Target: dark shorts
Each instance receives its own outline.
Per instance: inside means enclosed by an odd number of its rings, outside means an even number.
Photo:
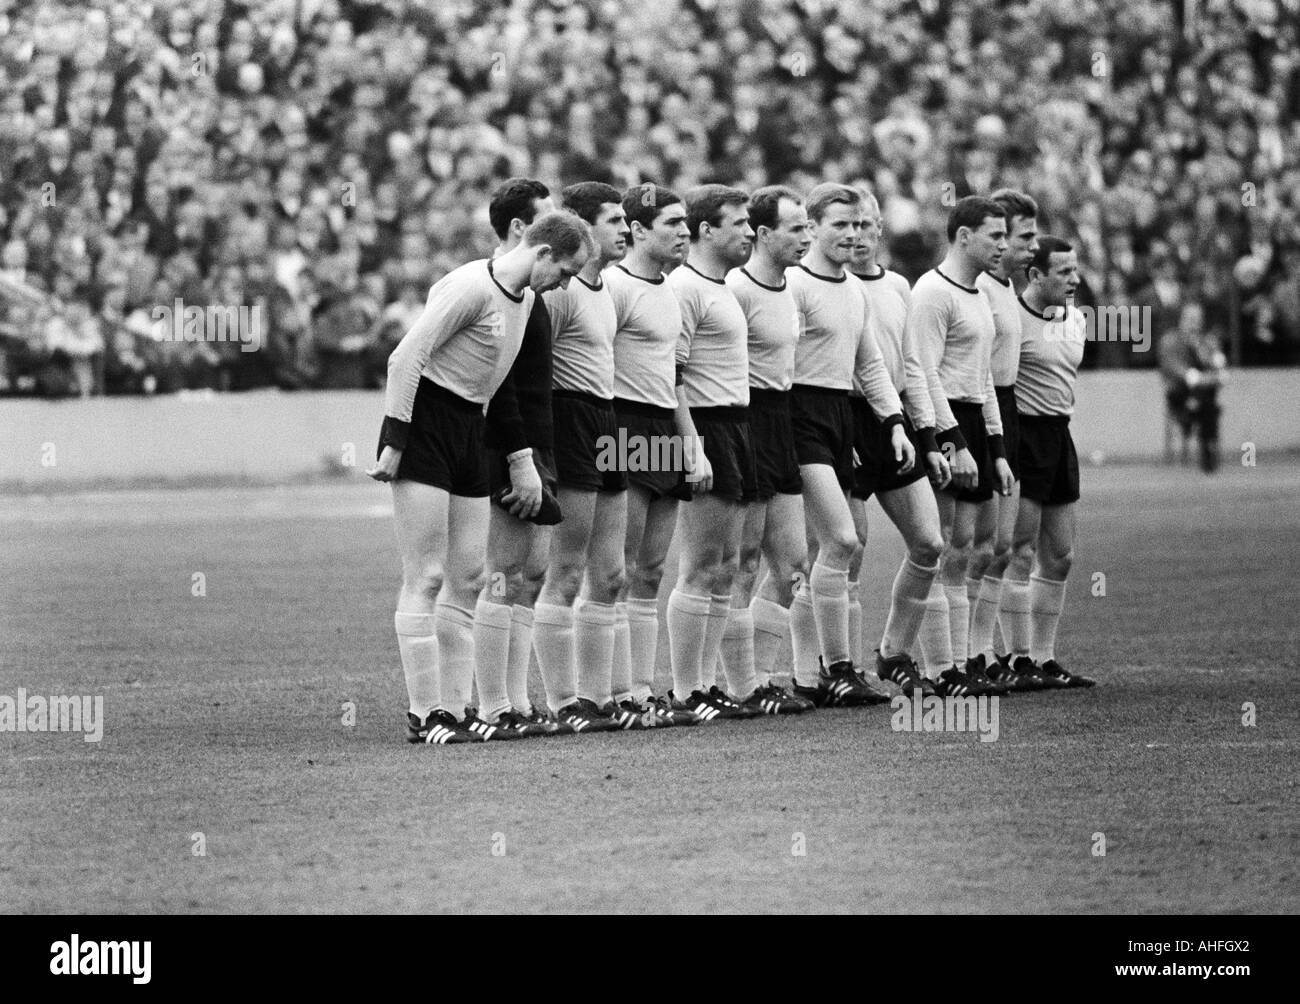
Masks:
[[[1020,415],[1020,440],[1021,496],[1044,505],[1061,505],[1076,502],[1081,497],[1078,459],[1069,429],[1069,418],[1065,416],[1042,416]]]
[[[499,450],[488,449],[490,490],[493,495],[502,488],[509,490],[511,486],[509,470],[508,452]],[[543,448],[534,447],[532,459],[541,478],[544,489],[554,494],[557,488],[556,459],[554,452]]]
[[[1019,455],[1018,457],[1020,430],[1018,407],[1013,386],[995,387],[1003,430],[1006,458],[1014,478],[1019,481],[1020,476]]]
[[[904,414],[903,427],[916,452],[916,460],[907,474],[898,474],[889,432],[864,398],[850,397],[855,419],[855,448],[859,465],[855,468],[852,492],[853,497],[864,500],[869,499],[873,494],[893,491],[927,478],[922,451],[910,422]]]
[[[487,497],[491,491],[488,459],[484,444],[486,422],[482,405],[468,401],[422,376],[414,400],[406,449],[402,453],[397,479],[414,481],[443,489],[454,495],[471,498]],[[382,442],[377,452],[382,454]]]
[[[989,450],[982,405],[966,402],[950,400],[949,404],[968,449],[978,468],[978,483],[974,490],[959,490],[950,485],[942,490],[954,495],[959,501],[981,503],[989,500],[994,496],[995,474],[993,460]]]
[[[757,494],[755,457],[751,437],[749,409],[743,406],[730,407],[692,408],[691,415],[703,447],[703,452],[710,462],[713,480],[710,495],[738,503],[747,504],[756,500]]]
[[[800,465],[823,464],[832,467],[842,488],[849,489],[853,482],[853,462],[854,420],[848,392],[796,384],[791,391],[791,412],[797,458]]]
[[[756,497],[757,501],[768,501],[776,494],[799,495],[802,489],[791,414],[791,392],[751,388],[749,412],[750,435],[755,457]]]
[[[686,481],[680,439],[677,433],[673,410],[627,399],[615,398],[614,403],[617,422],[616,466],[626,473],[627,484],[644,490],[653,498],[668,497],[688,500],[692,494]]]
[[[552,400],[555,447],[555,471],[559,485],[572,489],[614,493],[627,490],[627,475],[613,460],[618,438],[618,421],[612,400],[606,400],[584,392],[555,389]]]

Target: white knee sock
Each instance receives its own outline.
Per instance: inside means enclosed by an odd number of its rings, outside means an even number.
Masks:
[[[933,680],[953,665],[953,655],[948,600],[942,584],[936,574],[931,586],[919,634],[919,645],[926,676]]]
[[[393,616],[408,695],[408,709],[423,722],[431,712],[440,706],[438,651],[434,614],[406,613],[399,611]]]
[[[1029,656],[1031,644],[1030,600],[1030,582],[1004,578],[1000,594],[999,613],[1003,635],[1009,654],[1013,657]]]
[[[574,639],[578,696],[592,701],[599,707],[603,707],[612,700],[612,670],[615,622],[614,605],[578,599],[576,605],[574,620]]]
[[[549,709],[554,713],[572,703],[576,697],[576,684],[574,662],[573,610],[567,606],[537,603],[534,609],[534,644]]]
[[[630,647],[631,685],[634,698],[639,701],[644,701],[653,693],[656,666],[658,633],[659,627],[657,600],[648,598],[630,598],[627,602]]]
[[[750,605],[754,656],[755,688],[767,686],[771,680],[777,655],[781,652],[790,633],[791,612],[780,604],[756,595]]]
[[[863,658],[863,609],[861,601],[860,583],[851,580],[847,586],[848,616],[849,656],[855,667],[861,667]]]
[[[881,654],[886,657],[901,654],[914,655],[913,650],[926,610],[926,602],[939,567],[937,563],[932,568],[926,568],[905,557],[894,580],[891,592],[891,605],[881,644]]]
[[[955,586],[945,585],[944,590],[947,600],[949,613],[951,648],[953,656],[960,667],[965,662],[968,645],[970,610],[965,583]]]
[[[474,659],[473,614],[470,610],[439,601],[436,607],[435,620],[441,674],[440,685],[442,707],[458,719],[463,718],[470,703],[475,669]]]
[[[804,687],[814,687],[818,685],[819,673],[818,659],[821,653],[811,590],[806,582],[797,587],[789,613],[790,634],[793,662],[793,675],[795,682]]]
[[[813,608],[822,658],[827,668],[839,662],[850,659],[848,604],[848,570],[830,568],[819,561],[813,565],[809,581],[812,591]]]
[[[488,722],[495,722],[501,713],[512,708],[508,690],[508,667],[512,620],[512,607],[480,598],[475,607],[473,633],[475,653],[475,679],[477,684],[480,716]]]
[[[751,607],[733,608],[729,613],[722,641],[722,662],[729,693],[738,700],[744,700],[758,687],[755,666],[755,626]]]
[[[615,616],[611,679],[611,687],[614,699],[617,703],[632,697],[631,670],[631,650],[627,603],[621,601],[614,604]]]
[[[531,714],[533,707],[529,692],[529,675],[533,649],[533,629],[534,617],[532,608],[517,604],[511,608],[510,642],[507,675],[507,687],[512,707],[523,714]]]
[[[1038,576],[1031,576],[1029,588],[1031,635],[1030,654],[1034,662],[1041,666],[1045,662],[1055,658],[1055,642],[1063,605],[1066,582],[1046,579]]]
[[[973,580],[967,579],[968,598],[973,590],[975,594],[971,611],[971,621],[969,647],[969,656],[984,654],[991,658],[993,651],[993,637],[1002,585],[1002,578],[985,575],[976,584]]]
[[[710,597],[681,592],[675,587],[668,597],[666,616],[669,641],[674,693],[680,699],[701,688],[703,651],[709,622]]]
[[[722,641],[730,615],[731,595],[722,596],[715,594],[710,597],[709,619],[704,640],[704,646],[701,663],[701,688],[706,692],[717,683],[717,672],[721,656]]]

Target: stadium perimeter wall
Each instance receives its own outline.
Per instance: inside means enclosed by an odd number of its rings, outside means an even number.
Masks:
[[[356,476],[372,461],[383,408],[380,391],[296,392],[265,391],[236,394],[185,394],[154,398],[103,398],[57,401],[11,399],[0,402],[0,490],[34,491],[159,484],[287,483],[329,475]],[[1104,371],[1081,374],[1073,430],[1082,462],[1159,460],[1163,452],[1164,408],[1161,381],[1155,372]],[[1252,442],[1258,453],[1300,450],[1300,369],[1253,369],[1233,371],[1221,396],[1224,409],[1222,440],[1225,464],[1239,461],[1242,444]]]

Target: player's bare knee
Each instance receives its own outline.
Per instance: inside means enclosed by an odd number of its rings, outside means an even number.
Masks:
[[[1031,541],[1022,541],[1013,544],[1007,571],[1010,576],[1019,579],[1027,578],[1033,565],[1036,554],[1035,544]]]
[[[773,567],[771,577],[779,595],[782,604],[788,606],[792,602],[794,593],[797,588],[808,581],[810,573],[810,564],[806,557],[783,560]]]
[[[742,551],[736,570],[735,580],[738,586],[752,590],[756,584],[761,561],[761,551],[756,549],[752,552],[748,551]]]
[[[664,560],[660,559],[649,563],[641,563],[628,573],[628,587],[635,593],[641,595],[649,595],[657,593],[662,580],[664,565]]]
[[[444,582],[444,569],[440,563],[427,565],[406,579],[403,584],[403,592],[410,596],[422,598],[430,602],[436,601]]]
[[[611,568],[591,568],[588,572],[589,586],[592,600],[601,603],[614,603],[626,585],[627,578],[622,567]]]
[[[832,562],[838,567],[848,567],[860,550],[860,545],[855,531],[833,534],[828,540],[821,542],[821,546],[818,559],[825,562]]]
[[[544,588],[547,595],[557,595],[567,605],[572,605],[576,599],[581,586],[582,578],[582,566],[571,564],[552,566],[547,572]]]
[[[943,552],[943,545],[942,538],[937,534],[933,536],[927,536],[913,542],[909,545],[908,552],[909,559],[914,563],[925,568],[932,568],[938,563]]]
[[[959,572],[964,575],[970,563],[971,549],[970,545],[950,545],[945,551],[941,562],[945,572]]]
[[[521,603],[527,606],[532,606],[541,592],[546,576],[545,569],[526,569],[521,577],[519,595],[515,602]]]
[[[981,541],[970,549],[966,566],[968,577],[973,578],[981,578],[986,574],[993,560],[993,543]]]
[[[726,562],[715,569],[712,586],[712,595],[730,595],[735,587],[736,579],[736,566]]]
[[[1058,581],[1062,581],[1067,577],[1072,565],[1073,555],[1073,548],[1040,555],[1040,561],[1044,577]]]
[[[445,586],[452,599],[461,605],[472,605],[476,598],[486,589],[491,592],[496,581],[487,571],[483,562],[479,562],[446,571],[444,576]]]
[[[698,595],[706,595],[712,593],[717,575],[717,566],[710,562],[700,562],[689,566],[684,565],[680,571],[678,585],[682,590]]]

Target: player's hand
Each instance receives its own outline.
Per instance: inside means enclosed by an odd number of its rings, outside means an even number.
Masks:
[[[366,471],[366,475],[380,482],[392,482],[396,479],[402,455],[402,451],[390,446],[385,446],[376,464],[370,469]]]
[[[951,479],[952,475],[951,467],[947,459],[942,452],[930,452],[925,454],[925,463],[931,483],[937,488],[941,489],[947,486]]]
[[[970,491],[976,488],[978,483],[978,467],[969,449],[963,448],[955,452],[951,467],[951,482],[953,487],[962,490]]]
[[[1014,478],[1008,462],[1005,458],[997,457],[994,462],[996,479],[999,493],[1004,496],[1011,496],[1014,484]]]
[[[689,441],[685,453],[685,462],[688,474],[688,480],[693,494],[700,494],[710,492],[713,486],[713,475],[711,463],[705,454],[698,436]]]
[[[915,449],[901,424],[895,424],[891,429],[891,443],[894,453],[898,474],[907,474],[913,469],[916,459]]]
[[[541,507],[543,487],[541,478],[532,455],[528,455],[510,463],[509,468],[509,477],[511,489],[502,499],[503,504],[511,514],[526,521],[538,513]]]

